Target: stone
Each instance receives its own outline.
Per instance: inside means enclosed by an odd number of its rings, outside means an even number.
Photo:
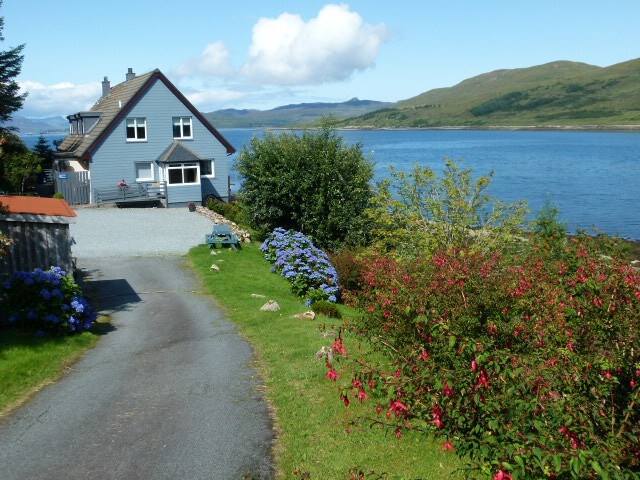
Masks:
[[[218,254],[215,250],[211,250],[210,255],[218,255]]]
[[[266,296],[261,294],[254,294],[256,293],[249,295],[253,298],[266,298]]]
[[[263,305],[260,309],[262,311],[276,311],[280,310],[279,304],[275,301],[273,300],[269,300],[268,302]]]
[[[326,330],[321,333],[322,338],[335,337],[337,336],[337,332],[334,330]]]
[[[334,357],[334,353],[332,348],[330,347],[323,346],[317,353],[316,351],[316,358],[321,359],[325,357],[329,360],[332,360]]]
[[[310,320],[314,320],[316,315],[315,316],[315,312],[311,311],[308,311],[294,315],[294,318],[305,319]]]
[[[220,269],[220,267],[218,265],[214,264],[212,264],[210,268],[210,270],[219,271]]]

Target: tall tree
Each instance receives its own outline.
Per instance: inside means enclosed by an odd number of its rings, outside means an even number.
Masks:
[[[26,93],[19,95],[19,86],[15,79],[20,73],[24,56],[22,52],[24,48],[23,44],[5,51],[0,51],[0,123],[5,123],[10,119],[12,114],[22,108]],[[4,17],[0,17],[0,42],[5,41],[2,34],[4,27]],[[0,125],[0,131],[7,129]],[[2,5],[2,0],[0,0],[0,8]]]
[[[42,168],[50,168],[53,161],[53,155],[54,151],[49,143],[43,135],[39,135],[38,141],[32,149],[36,154],[42,158]]]

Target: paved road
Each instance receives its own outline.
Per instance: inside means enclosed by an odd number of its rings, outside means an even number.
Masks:
[[[263,480],[274,476],[270,452],[274,436],[268,410],[260,394],[260,380],[251,366],[252,353],[248,344],[237,335],[235,329],[207,299],[199,294],[191,274],[183,267],[184,260],[178,256],[155,257],[80,258],[80,267],[88,273],[89,287],[98,298],[100,310],[111,314],[115,330],[102,337],[97,347],[84,356],[60,382],[46,388],[27,404],[0,421],[0,479],[241,479],[246,473]]]

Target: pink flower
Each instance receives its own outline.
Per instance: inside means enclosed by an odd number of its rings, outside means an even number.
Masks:
[[[446,440],[446,441],[441,449],[443,451],[444,451],[448,450],[453,452],[455,450],[454,447],[449,440]]]
[[[494,480],[513,480],[513,478],[509,473],[502,469],[500,469],[496,474],[493,479]]]

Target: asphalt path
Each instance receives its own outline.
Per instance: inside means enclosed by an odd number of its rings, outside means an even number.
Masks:
[[[0,420],[0,479],[211,479],[274,478],[271,454],[274,434],[268,409],[261,394],[261,380],[252,366],[252,350],[216,306],[200,293],[192,274],[185,268],[183,256],[166,255],[151,257],[115,257],[78,259],[86,276],[87,286],[102,312],[110,314],[114,328],[58,382],[45,388],[28,403]]]

